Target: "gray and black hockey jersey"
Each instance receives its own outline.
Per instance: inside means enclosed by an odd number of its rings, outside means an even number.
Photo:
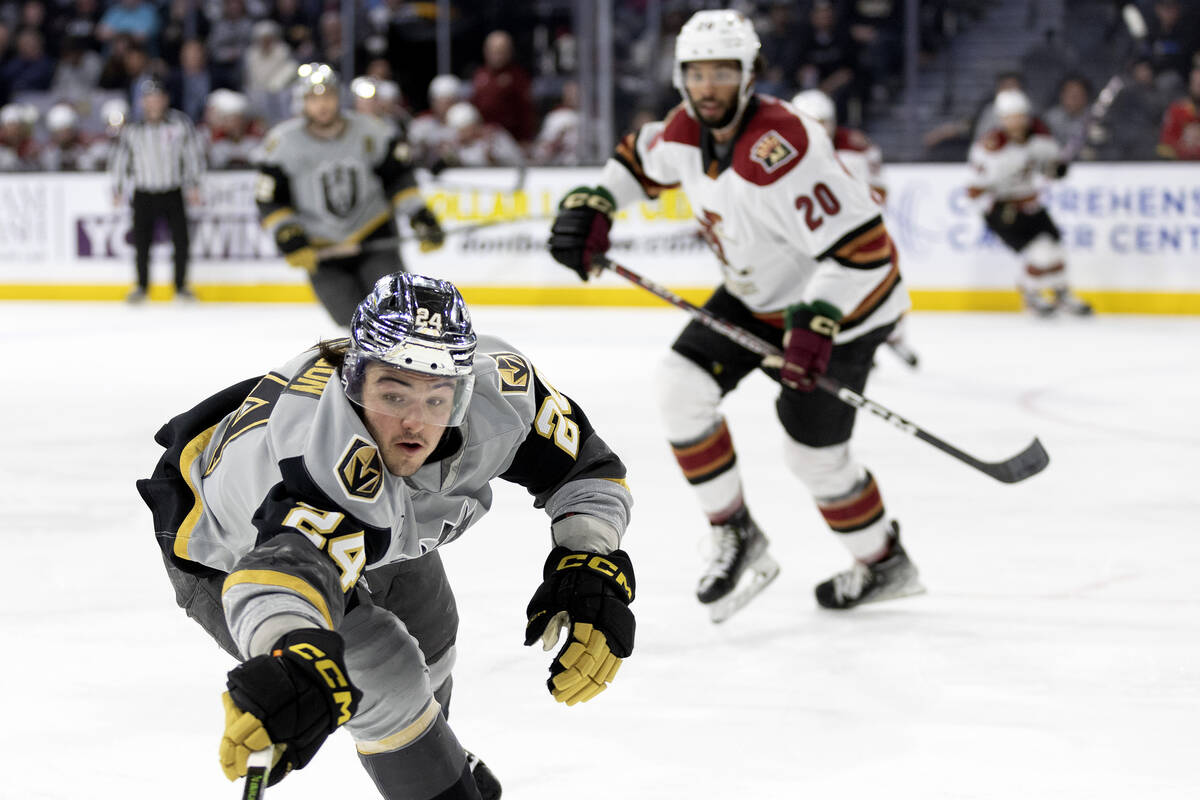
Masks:
[[[153,511],[159,542],[166,556],[181,569],[198,574],[226,573],[223,598],[230,630],[243,653],[253,652],[256,631],[268,618],[289,615],[335,631],[364,569],[420,556],[460,536],[489,510],[492,500],[491,481],[498,477],[525,486],[551,518],[554,543],[604,553],[619,547],[633,501],[624,481],[626,467],[595,433],[579,405],[548,383],[525,356],[497,338],[481,336],[474,359],[475,388],[464,424],[448,430],[423,467],[407,479],[387,471],[374,440],[343,390],[335,368],[312,349],[280,369],[228,388],[167,423],[155,439],[167,449],[151,479],[138,481],[139,491]]]
[[[276,125],[263,140],[255,193],[263,227],[273,235],[282,225],[299,225],[309,241],[318,246],[360,242],[392,221],[395,211],[409,216],[424,207],[413,173],[409,145],[397,135],[395,128],[380,119],[344,110],[345,128],[335,139],[318,138],[308,131],[303,116]]]

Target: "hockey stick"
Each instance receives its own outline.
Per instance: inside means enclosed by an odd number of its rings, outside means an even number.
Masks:
[[[985,462],[968,454],[928,432],[892,411],[862,395],[835,379],[825,375],[818,375],[813,379],[818,388],[850,406],[867,411],[901,431],[928,443],[947,454],[1002,482],[1015,483],[1026,479],[1042,471],[1049,464],[1049,456],[1037,438],[1017,455],[999,462]],[[592,265],[612,270],[624,278],[692,315],[698,321],[748,350],[763,356],[763,367],[778,368],[782,365],[783,350],[739,327],[717,317],[710,312],[694,305],[678,295],[602,255],[593,255]]]
[[[263,800],[265,793],[274,754],[274,745],[270,745],[266,749],[252,752],[247,759],[247,771],[243,787],[242,800]]]
[[[1112,105],[1125,86],[1124,69],[1119,69],[1109,79],[1089,108],[1083,123],[1063,147],[1062,162],[1067,163],[1074,161],[1082,151],[1091,129],[1105,118]],[[1147,27],[1141,12],[1132,2],[1123,6],[1122,15],[1125,26],[1137,46],[1143,44],[1147,34]]]
[[[410,234],[371,240],[361,243],[346,243],[332,245],[319,250],[317,256],[319,261],[349,257],[366,253],[380,252],[395,249],[404,242],[415,241],[419,238]],[[444,230],[443,234],[447,237],[474,232],[486,228],[498,225],[549,219],[545,216],[540,215],[515,218],[501,218]]]

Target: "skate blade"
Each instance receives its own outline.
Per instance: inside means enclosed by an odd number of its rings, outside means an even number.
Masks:
[[[713,623],[724,622],[743,608],[769,585],[778,576],[780,568],[777,562],[768,554],[764,552],[759,558],[744,571],[735,588],[727,595],[709,606],[710,618]]]

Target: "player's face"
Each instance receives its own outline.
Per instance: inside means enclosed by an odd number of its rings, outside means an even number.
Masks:
[[[684,84],[696,112],[706,125],[719,125],[736,110],[741,78],[740,62],[732,60],[689,62],[683,65]]]
[[[363,403],[366,426],[380,448],[383,461],[391,473],[403,477],[410,476],[420,468],[439,442],[454,407],[455,391],[454,379],[423,375],[371,363],[367,368],[363,385]]]
[[[318,126],[328,126],[335,122],[339,113],[339,98],[336,92],[328,91],[320,94],[307,94],[304,99],[304,114],[311,122]]]

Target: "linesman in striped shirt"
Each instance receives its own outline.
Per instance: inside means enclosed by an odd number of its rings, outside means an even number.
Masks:
[[[170,108],[165,85],[155,79],[147,79],[138,89],[144,117],[142,121],[126,123],[115,146],[109,167],[114,186],[114,206],[130,200],[131,208],[137,285],[126,299],[133,304],[145,301],[149,283],[150,250],[155,226],[160,217],[166,219],[173,245],[175,297],[181,300],[195,300],[194,295],[186,282],[190,243],[184,194],[191,205],[200,203],[199,186],[205,163],[201,143],[189,118],[181,112]]]

